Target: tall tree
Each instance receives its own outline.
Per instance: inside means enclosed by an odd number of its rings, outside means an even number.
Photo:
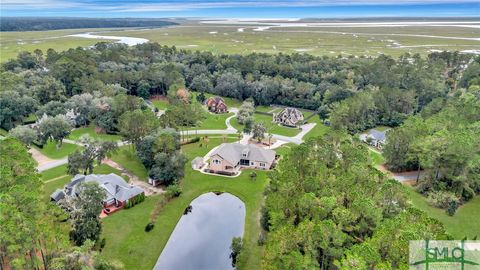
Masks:
[[[156,116],[149,110],[141,111],[143,110],[135,110],[133,111],[129,111],[125,113],[120,117],[119,122],[119,129],[121,134],[129,141],[135,144],[158,127],[160,123]]]
[[[58,116],[45,118],[38,124],[39,134],[40,140],[44,143],[51,139],[57,143],[57,148],[61,147],[63,139],[69,135],[72,128],[70,124],[63,115],[56,115]]]

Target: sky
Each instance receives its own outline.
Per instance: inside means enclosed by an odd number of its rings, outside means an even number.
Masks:
[[[210,0],[170,0],[164,1],[150,0],[18,0],[0,0],[0,16],[37,16],[60,17],[109,17],[116,18],[120,17],[151,18],[184,17],[217,18],[342,18],[365,17],[480,17],[480,0],[475,0],[348,0],[302,0],[298,1],[288,0],[268,0],[264,1],[256,0],[230,0],[226,1]]]

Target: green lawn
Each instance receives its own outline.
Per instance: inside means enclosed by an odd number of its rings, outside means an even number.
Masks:
[[[222,130],[227,128],[225,122],[227,118],[233,115],[233,113],[215,114],[208,112],[205,113],[206,118],[201,121],[198,126],[194,127],[190,127],[187,129],[192,130],[200,130],[217,129]]]
[[[50,196],[56,189],[60,189],[64,187],[65,185],[71,181],[72,177],[73,176],[67,175],[64,176],[44,183],[43,192],[45,200],[49,200]]]
[[[272,116],[269,116],[261,114],[254,113],[254,120],[255,122],[264,123],[267,128],[267,132],[274,134],[282,135],[291,137],[296,135],[302,130],[298,128],[293,128],[282,126],[272,122]],[[236,118],[233,118],[231,121],[232,126],[236,128],[238,130],[243,130],[243,125],[239,124]]]
[[[43,181],[47,181],[61,176],[67,175],[67,166],[66,164],[64,165],[58,166],[41,172],[40,174]]]
[[[444,224],[445,228],[454,238],[459,240],[467,236],[469,240],[476,236],[480,238],[480,225],[477,218],[480,217],[480,196],[477,196],[473,199],[460,207],[453,217],[446,214],[445,210],[433,207],[428,204],[425,197],[418,193],[411,187],[407,187],[408,195],[413,205],[418,208],[426,212],[429,216],[438,220]]]
[[[166,110],[168,108],[169,104],[168,100],[164,99],[156,99],[151,101],[154,107],[160,110]]]
[[[267,183],[266,172],[258,171],[257,181],[252,181],[249,177],[249,171],[244,171],[238,178],[229,178],[207,175],[192,170],[189,161],[186,166],[186,177],[181,183],[183,191],[182,195],[168,203],[161,211],[154,230],[148,233],[144,231],[145,225],[148,223],[151,211],[160,197],[154,196],[146,199],[146,201],[130,209],[115,214],[103,220],[103,231],[106,238],[106,246],[103,253],[106,257],[121,260],[125,265],[125,269],[152,269],[184,210],[194,199],[202,194],[212,191],[219,191],[228,192],[240,198],[246,204],[246,214],[244,240],[245,244],[245,251],[244,261],[239,262],[239,267],[243,269],[260,269],[262,248],[257,245],[260,228],[258,223],[259,209],[263,199],[263,191]],[[207,147],[200,148],[198,143],[186,145],[182,148],[190,160],[197,156],[203,156],[212,148],[221,143],[221,139],[212,139]]]
[[[76,150],[81,148],[80,146],[63,142],[61,147],[59,148],[56,147],[56,143],[52,141],[48,141],[43,147],[44,148],[37,148],[40,152],[49,158],[54,159],[59,159],[63,158],[76,151]]]
[[[121,140],[122,137],[120,135],[104,134],[97,134],[95,131],[95,126],[91,125],[87,127],[78,128],[74,129],[71,133],[67,138],[67,139],[74,140],[79,140],[82,136],[87,135],[93,138],[102,140],[115,141]]]
[[[382,154],[376,151],[369,148],[369,155],[372,162],[375,166],[379,166],[385,163],[385,160]]]
[[[317,137],[322,136],[327,133],[330,128],[322,123],[322,122],[318,116],[315,116],[308,120],[309,123],[316,123],[315,127],[309,132],[305,135],[303,139],[304,141],[308,139],[313,137]]]
[[[142,180],[147,181],[148,177],[148,173],[146,169],[136,154],[134,149],[132,145],[125,145],[118,148],[116,153],[112,155],[111,159],[122,166],[129,171],[138,177]]]

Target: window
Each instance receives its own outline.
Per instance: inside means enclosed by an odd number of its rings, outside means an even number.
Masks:
[[[265,167],[265,163],[259,162],[261,163],[259,163],[261,167]]]
[[[214,162],[212,163],[216,164],[220,164],[221,162],[221,161],[216,159],[212,161]]]
[[[247,154],[245,153],[242,154],[243,157],[247,157]]]
[[[250,166],[254,166],[255,165],[254,162],[250,162]]]

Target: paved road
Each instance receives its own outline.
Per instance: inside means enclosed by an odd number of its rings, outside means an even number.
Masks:
[[[41,172],[55,167],[63,165],[68,163],[68,158],[62,158],[64,159],[55,160],[39,166],[37,168],[38,171]]]

